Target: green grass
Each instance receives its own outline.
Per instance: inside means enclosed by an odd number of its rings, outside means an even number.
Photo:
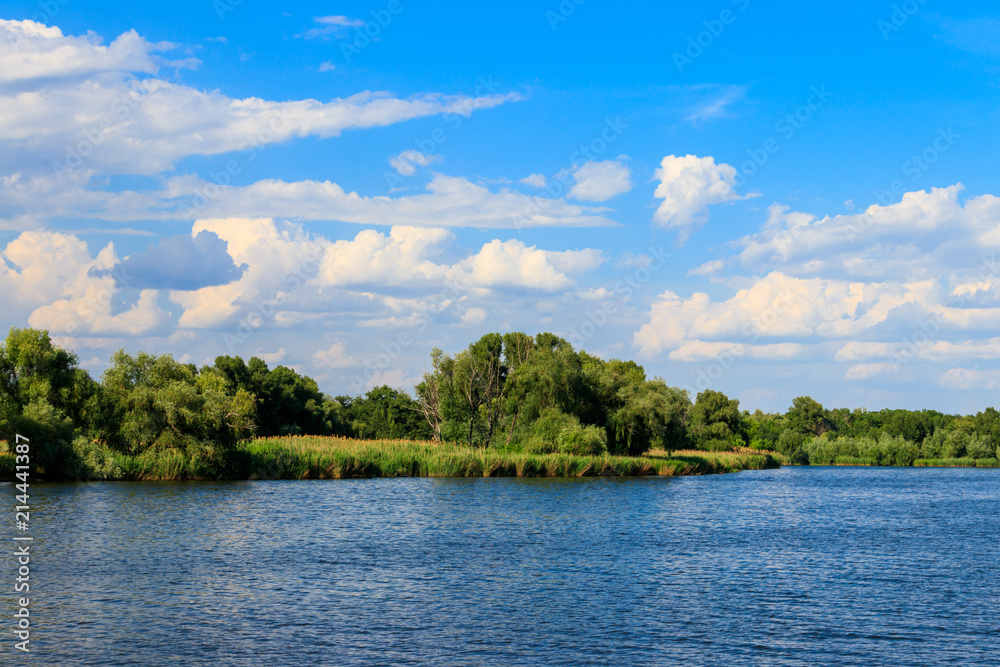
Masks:
[[[328,437],[290,436],[258,439],[245,442],[233,451],[213,455],[209,452],[188,454],[175,450],[148,452],[137,457],[113,453],[102,459],[100,471],[95,468],[83,479],[154,480],[226,479],[320,479],[394,477],[579,477],[602,476],[673,476],[715,474],[778,467],[779,463],[770,453],[747,450],[742,452],[712,452],[690,451],[671,453],[657,449],[642,457],[614,456],[581,456],[557,453],[542,454],[474,448],[457,444],[388,440],[360,440]],[[0,479],[13,479],[13,457],[0,455]]]
[[[994,458],[988,459],[958,458],[952,458],[950,459],[917,459],[914,463],[914,467],[966,467],[995,468],[1000,467],[1000,461]]]

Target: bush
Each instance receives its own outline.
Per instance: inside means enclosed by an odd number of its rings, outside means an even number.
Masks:
[[[563,430],[558,437],[558,450],[563,453],[575,455],[600,455],[607,452],[606,433],[604,429],[596,426],[584,426],[577,424]]]
[[[987,438],[983,436],[972,436],[966,446],[967,455],[972,458],[977,459],[986,459],[993,458],[996,451],[991,441]]]
[[[37,471],[49,479],[75,478],[81,467],[71,446],[74,436],[74,424],[62,411],[55,408],[44,399],[39,399],[27,405],[22,414],[9,420],[8,427],[11,432],[24,436],[30,441],[31,461]]]
[[[784,454],[790,456],[804,445],[807,439],[805,435],[790,429],[786,429],[781,434],[778,440],[777,444],[779,452]]]
[[[122,479],[123,472],[114,454],[100,442],[92,440],[83,436],[79,436],[73,440],[71,447],[76,467],[68,476],[74,479],[87,480],[99,480]]]

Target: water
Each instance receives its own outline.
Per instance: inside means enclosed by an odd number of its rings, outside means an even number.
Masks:
[[[11,664],[360,665],[997,665],[1000,660],[1000,580],[997,576],[1000,516],[1000,470],[790,468],[733,475],[674,479],[427,479],[220,483],[117,483],[33,486],[32,652],[27,661],[12,658],[11,621],[0,622],[0,662]],[[12,558],[3,558],[4,579],[14,580]],[[5,594],[3,618],[10,619],[10,596]],[[0,485],[0,493],[15,494],[11,485]]]

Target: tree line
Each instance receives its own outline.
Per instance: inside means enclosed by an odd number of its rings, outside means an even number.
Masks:
[[[35,441],[35,460],[53,475],[82,459],[96,466],[108,451],[138,456],[148,451],[176,450],[194,457],[214,458],[252,437],[283,435],[331,435],[371,439],[406,439],[460,442],[475,446],[544,453],[640,455],[654,448],[669,451],[692,448],[719,452],[744,447],[782,452],[793,462],[827,464],[854,460],[884,465],[912,465],[916,459],[1000,458],[1000,413],[991,408],[975,416],[955,416],[932,411],[826,409],[810,397],[797,397],[786,414],[749,413],[722,392],[707,390],[694,397],[659,378],[648,378],[643,367],[632,361],[599,359],[553,334],[489,333],[452,356],[436,349],[413,395],[383,385],[357,397],[325,395],[314,380],[284,366],[271,367],[258,357],[218,356],[210,367],[179,362],[169,355],[115,353],[99,381],[92,378],[73,353],[55,346],[46,330],[12,328],[0,348],[0,440],[12,441],[17,432]]]

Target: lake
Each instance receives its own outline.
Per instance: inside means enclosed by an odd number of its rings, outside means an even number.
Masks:
[[[32,485],[32,652],[26,664],[341,665],[998,665],[1000,656],[1000,470],[950,469],[786,468],[707,477],[620,479],[389,479],[322,481],[44,484]],[[8,657],[13,643],[9,619],[0,631]],[[15,578],[13,557],[2,562],[7,581]],[[0,486],[13,506],[13,485]]]

